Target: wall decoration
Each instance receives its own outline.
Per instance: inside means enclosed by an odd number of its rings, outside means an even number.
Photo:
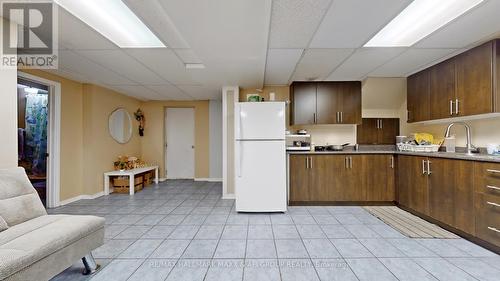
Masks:
[[[139,123],[139,134],[141,137],[144,136],[145,121],[145,117],[141,109],[139,108],[134,114],[135,118]]]

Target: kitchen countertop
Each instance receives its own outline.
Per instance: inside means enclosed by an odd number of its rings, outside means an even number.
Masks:
[[[302,154],[311,155],[334,154],[340,155],[371,154],[383,154],[406,155],[413,156],[430,157],[443,158],[463,160],[467,160],[487,162],[491,162],[500,163],[500,155],[490,155],[482,153],[471,155],[465,153],[459,152],[455,153],[439,152],[405,152],[396,150],[395,146],[371,146],[368,145],[364,146],[360,146],[360,150],[354,150],[353,147],[348,147],[342,151],[287,151],[287,154]],[[459,147],[456,149],[460,151]]]

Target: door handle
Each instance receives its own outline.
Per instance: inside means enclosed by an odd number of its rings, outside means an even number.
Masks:
[[[432,174],[431,167],[431,161],[427,160],[427,174],[430,175]]]
[[[450,100],[450,115],[453,115],[454,114],[453,107],[454,103],[453,100]]]
[[[348,169],[348,157],[345,157],[345,162],[344,165],[345,163],[345,168]]]
[[[306,157],[305,159],[306,161],[305,160],[306,165],[305,163],[306,166],[306,169],[309,169],[309,157]]]
[[[351,170],[353,166],[352,161],[352,157],[349,157],[349,167]]]
[[[343,112],[340,112],[340,123],[343,123]]]
[[[313,167],[313,159],[314,158],[310,157],[310,169],[314,168]]]
[[[391,156],[391,161],[390,168],[394,169],[394,156]]]
[[[422,160],[422,172],[425,176],[426,172],[426,160]]]
[[[317,123],[316,113],[313,113],[313,123],[317,124],[315,123]]]
[[[455,114],[458,115],[459,115],[459,99],[456,99],[455,102]]]
[[[340,117],[338,116],[340,116],[339,112],[336,112],[336,123],[340,123]]]
[[[383,129],[383,119],[380,119],[380,129]]]

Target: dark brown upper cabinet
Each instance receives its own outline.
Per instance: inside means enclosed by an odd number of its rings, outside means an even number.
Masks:
[[[291,125],[329,124],[361,124],[361,82],[357,81],[347,81],[345,82],[293,82],[290,88],[291,100]]]
[[[408,122],[417,122],[431,119],[430,118],[430,70],[424,70],[408,77],[407,82],[407,102],[408,118]]]
[[[363,118],[361,124],[357,126],[357,143],[360,144],[395,144],[395,138],[399,133],[399,118]]]
[[[500,112],[500,96],[497,86],[500,81],[500,45],[500,38],[486,43],[408,77],[407,82],[407,88],[408,122],[415,122],[491,113]]]

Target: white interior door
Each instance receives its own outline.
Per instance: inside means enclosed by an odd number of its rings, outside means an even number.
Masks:
[[[166,131],[166,174],[168,179],[194,179],[194,133],[195,129],[194,114],[194,108],[167,108],[165,116]]]

